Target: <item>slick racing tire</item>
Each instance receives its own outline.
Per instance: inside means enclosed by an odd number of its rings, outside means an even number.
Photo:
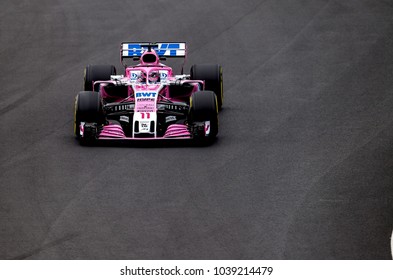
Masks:
[[[75,99],[74,120],[74,133],[77,139],[84,143],[88,142],[94,138],[95,140],[95,135],[86,135],[83,137],[81,137],[79,127],[82,122],[87,123],[95,123],[97,126],[105,122],[105,117],[102,108],[101,100],[100,96],[98,92],[90,91],[82,91],[78,93]]]
[[[217,98],[215,93],[211,91],[199,91],[194,93],[191,97],[191,101],[190,118],[193,123],[204,122],[210,121],[209,134],[207,135],[204,134],[202,137],[197,137],[197,140],[201,140],[208,143],[213,141],[216,137],[218,133],[218,115]]]
[[[224,98],[223,91],[223,80],[222,67],[219,65],[193,65],[190,70],[191,80],[205,80],[205,90],[212,91],[217,95],[217,101],[218,109],[221,110],[223,103]]]
[[[93,85],[94,81],[103,81],[110,80],[110,76],[112,75],[116,75],[116,70],[115,66],[111,65],[87,65],[84,71],[84,90],[87,91],[99,91],[99,85],[97,84],[93,90]]]

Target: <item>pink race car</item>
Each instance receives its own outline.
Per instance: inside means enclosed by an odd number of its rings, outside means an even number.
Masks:
[[[75,100],[74,131],[81,144],[91,144],[98,140],[137,140],[160,139],[193,139],[208,143],[215,139],[218,132],[218,111],[222,108],[223,98],[223,90],[222,67],[218,65],[193,65],[189,74],[183,74],[183,67],[180,75],[175,75],[172,68],[159,62],[172,57],[182,57],[184,66],[186,55],[186,43],[121,43],[121,61],[125,68],[125,75],[116,75],[116,68],[111,65],[89,65],[85,68],[84,79],[84,91],[79,92]],[[125,65],[125,59],[139,60],[138,64],[134,66]]]

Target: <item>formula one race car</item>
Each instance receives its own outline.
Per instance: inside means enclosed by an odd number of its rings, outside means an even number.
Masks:
[[[189,74],[183,74],[183,67],[180,75],[174,75],[172,68],[159,62],[172,57],[186,57],[186,43],[121,43],[121,61],[125,69],[125,75],[116,75],[116,68],[112,65],[89,65],[85,68],[84,79],[84,91],[79,92],[75,99],[74,132],[81,144],[91,144],[98,140],[137,140],[160,139],[193,139],[209,143],[214,140],[218,132],[218,111],[222,108],[223,98],[223,89],[222,68],[218,65],[193,65]],[[125,65],[125,59],[139,60],[138,64],[134,66]]]

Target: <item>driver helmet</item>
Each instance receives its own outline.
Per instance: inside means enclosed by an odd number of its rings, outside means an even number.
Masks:
[[[146,73],[143,71],[142,70],[138,78],[138,82],[142,83],[146,83]]]
[[[149,83],[155,84],[159,82],[160,82],[160,76],[159,71],[151,71],[149,74]]]

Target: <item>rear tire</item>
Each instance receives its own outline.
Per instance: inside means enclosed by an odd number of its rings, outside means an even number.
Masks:
[[[205,135],[201,140],[209,143],[213,141],[218,133],[218,115],[217,98],[215,93],[211,91],[198,91],[193,94],[191,98],[191,106],[190,117],[192,122],[203,122],[210,121],[210,131],[209,135]]]
[[[192,80],[201,80],[205,81],[205,90],[209,91],[213,91],[217,96],[217,100],[218,110],[221,110],[224,98],[223,91],[223,82],[222,67],[219,65],[193,65],[190,70],[190,75]]]
[[[99,85],[97,84],[93,90],[93,85],[94,81],[103,81],[110,80],[110,76],[112,75],[116,75],[116,70],[115,66],[111,65],[87,65],[84,71],[84,90],[87,91],[99,91]]]
[[[80,140],[82,145],[83,144],[95,139],[91,139],[88,137],[81,137],[79,127],[82,122],[89,123],[96,123],[97,126],[103,124],[105,121],[105,117],[102,108],[101,100],[100,96],[98,92],[86,91],[82,91],[78,93],[75,99],[74,120],[74,133],[76,138]]]

